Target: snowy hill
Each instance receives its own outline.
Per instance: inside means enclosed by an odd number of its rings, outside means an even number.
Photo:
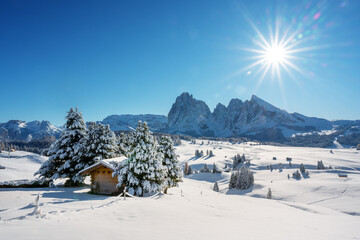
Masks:
[[[332,155],[327,149],[282,147],[221,142],[197,140],[196,144],[185,141],[175,149],[182,163],[188,162],[196,171],[205,163],[210,166],[214,163],[221,169],[232,164],[232,156],[238,153],[243,154],[251,161],[250,167],[255,175],[255,186],[247,190],[228,190],[230,173],[195,173],[186,177],[179,187],[169,189],[169,194],[158,194],[140,198],[128,198],[94,195],[88,193],[89,187],[77,188],[0,189],[0,232],[3,239],[48,239],[50,235],[54,239],[87,239],[110,238],[118,235],[122,239],[207,239],[327,239],[357,239],[360,235],[360,204],[360,164],[359,160],[360,152],[353,149],[334,150]],[[40,165],[35,161],[31,161],[28,154],[24,152],[18,152],[15,158],[10,161],[29,164],[25,168],[35,168]],[[298,168],[300,162],[304,164],[310,173],[309,177],[303,177],[299,180],[286,177]],[[211,149],[216,156],[194,158],[195,149],[206,151]],[[33,216],[34,200],[40,194],[40,214]],[[317,160],[322,160],[327,168],[330,164],[334,169],[316,170]],[[220,193],[212,191],[215,180],[219,183]],[[274,199],[265,199],[269,187],[272,191]],[[285,157],[292,157],[292,166],[289,167]],[[0,164],[4,164],[6,155],[1,155]],[[265,167],[270,164],[275,167],[272,172]],[[339,178],[338,173],[346,174],[348,178]],[[17,167],[20,177],[24,172]],[[279,166],[280,162],[284,166],[280,172]],[[278,160],[272,160],[275,155]]]
[[[30,180],[35,179],[34,172],[38,170],[43,162],[48,158],[43,157],[36,154],[27,152],[19,151],[12,152],[10,153],[6,151],[2,151],[0,154],[0,165],[5,167],[5,169],[0,169],[0,182],[16,180],[26,179]]]
[[[61,134],[62,130],[59,128],[53,125],[48,121],[35,121],[27,122],[19,120],[11,120],[5,123],[0,123],[0,140],[14,140],[29,141],[34,140],[41,139],[46,136],[53,136],[57,137]]]

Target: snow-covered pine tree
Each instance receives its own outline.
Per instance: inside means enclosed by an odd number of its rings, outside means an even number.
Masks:
[[[195,157],[198,157],[196,158],[200,157],[200,152],[197,148],[195,151]]]
[[[131,150],[130,148],[132,139],[132,132],[128,134],[122,133],[117,137],[118,141],[118,146],[119,154],[127,157]]]
[[[303,164],[302,162],[300,165],[300,171],[303,173],[305,173],[306,169],[304,165]]]
[[[206,173],[211,172],[211,171],[207,165],[206,162],[203,167],[203,168],[200,169],[200,172],[202,172]]]
[[[167,189],[171,187],[175,187],[178,186],[178,182],[182,181],[182,171],[179,160],[177,158],[174,147],[173,148],[173,143],[170,137],[166,136],[162,136],[159,145],[158,150],[163,156],[162,164],[165,168],[164,194],[165,193],[167,193]]]
[[[242,189],[242,190],[250,188],[254,183],[254,177],[252,171],[248,168],[244,166],[241,167],[240,172],[237,180],[236,187],[238,189]]]
[[[76,107],[75,111],[72,107],[66,117],[66,122],[64,126],[64,129],[59,139],[54,142],[46,152],[49,157],[35,174],[36,175],[40,175],[41,178],[49,178],[53,179],[62,178],[69,178],[70,182],[70,185],[74,183],[73,177],[75,177],[78,171],[75,167],[77,163],[78,153],[81,145],[80,143],[84,138],[87,134],[85,122],[80,111]],[[81,181],[83,179],[78,179]]]
[[[216,181],[214,185],[213,189],[215,192],[219,192],[219,189],[217,181]]]
[[[296,170],[293,174],[293,178],[298,179],[302,178],[301,177],[301,175],[299,171],[300,170]]]
[[[214,155],[211,149],[209,152],[209,157],[213,157]]]
[[[322,170],[326,168],[325,167],[322,161],[323,160],[321,160],[317,162],[317,168],[318,170]]]
[[[119,166],[113,176],[118,176],[119,186],[125,185],[130,193],[131,192],[139,196],[143,196],[144,193],[161,191],[162,189],[165,177],[165,169],[162,164],[162,154],[157,151],[157,142],[150,132],[146,122],[142,123],[140,120],[138,126],[134,132],[132,144],[131,148],[133,149],[129,154],[127,162]]]
[[[213,163],[212,173],[221,173],[220,169],[219,171],[215,163]]]
[[[109,125],[105,125],[98,123],[90,122],[88,125],[88,135],[84,139],[78,155],[76,169],[80,171],[81,170],[95,163],[95,159],[106,159],[113,158],[118,156],[118,150],[117,139],[114,133],[110,129]]]
[[[272,192],[270,187],[268,190],[267,197],[267,199],[272,199]]]
[[[237,172],[232,172],[231,175],[229,183],[229,189],[236,188],[236,185],[239,174],[239,171],[235,171]]]
[[[193,174],[192,173],[192,169],[190,164],[188,167],[187,175]]]
[[[246,160],[246,158],[244,154],[241,156],[241,162],[245,162]]]
[[[238,164],[237,154],[236,156],[235,154],[233,161],[233,169],[235,169],[235,168]]]

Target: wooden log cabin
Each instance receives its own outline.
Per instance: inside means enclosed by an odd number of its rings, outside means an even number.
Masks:
[[[97,194],[112,195],[116,195],[118,194],[123,190],[116,187],[118,181],[116,177],[112,177],[112,175],[115,170],[116,165],[127,159],[126,157],[120,157],[116,158],[108,159],[101,160],[79,172],[79,174],[84,175],[91,175],[91,193]]]

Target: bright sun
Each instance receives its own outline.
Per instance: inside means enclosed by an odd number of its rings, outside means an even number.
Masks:
[[[265,49],[263,58],[264,57],[268,64],[283,64],[285,59],[286,59],[286,53],[285,49],[280,46],[274,45]]]
[[[252,40],[256,48],[245,48],[244,50],[250,51],[255,54],[250,58],[256,60],[245,68],[246,71],[256,69],[254,74],[261,73],[258,84],[259,86],[263,80],[270,71],[272,78],[276,78],[279,83],[282,84],[282,80],[281,73],[283,69],[286,72],[292,77],[291,69],[301,73],[301,71],[295,64],[294,60],[299,59],[295,54],[301,52],[310,50],[306,48],[296,48],[300,41],[296,41],[295,37],[297,33],[289,34],[288,30],[281,34],[280,35],[279,26],[276,24],[275,33],[269,32],[269,37],[267,38],[260,32],[253,23],[252,26],[256,33],[256,37]]]

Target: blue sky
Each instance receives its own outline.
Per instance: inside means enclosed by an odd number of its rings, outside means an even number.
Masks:
[[[111,114],[138,114],[142,113],[167,114],[178,95],[185,91],[192,93],[197,99],[204,100],[212,110],[218,102],[227,105],[231,98],[250,99],[253,94],[287,111],[331,119],[360,119],[360,13],[360,1],[148,1],[15,1],[0,1],[0,62],[1,94],[0,123],[11,119],[32,120],[48,120],[57,125],[62,125],[69,107],[78,106],[87,121],[101,120]],[[256,49],[260,32],[268,41],[271,30],[276,24],[280,25],[280,38],[287,28],[289,34],[296,33],[292,40],[299,44],[293,47],[302,50],[293,54],[291,62],[299,70],[291,69],[290,74],[280,68],[280,79],[269,72],[261,80],[261,65],[246,68],[254,62],[255,54],[246,49]]]

